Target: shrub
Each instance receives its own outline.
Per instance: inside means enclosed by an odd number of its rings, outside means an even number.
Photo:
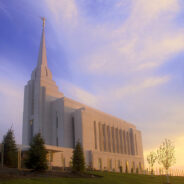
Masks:
[[[42,139],[40,132],[34,136],[30,145],[30,150],[29,148],[27,157],[28,156],[25,162],[26,167],[30,169],[32,169],[36,171],[43,171],[47,169],[48,168],[47,163],[47,158],[46,160],[47,152],[45,148],[44,143],[43,137]]]
[[[4,136],[2,144],[4,145],[4,164],[8,167],[17,167],[17,157],[18,151],[16,145],[15,139],[14,137],[14,133],[12,129],[9,129],[6,135]]]
[[[81,173],[85,171],[85,163],[84,158],[83,149],[80,143],[81,142],[77,142],[77,143],[74,150],[73,151],[72,164],[72,168],[73,172],[76,172]]]

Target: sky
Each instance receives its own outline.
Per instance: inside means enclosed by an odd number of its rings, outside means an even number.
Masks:
[[[184,1],[180,0],[156,0],[152,1],[144,0],[43,0],[36,1],[28,0],[0,0],[0,141],[11,126],[14,130],[17,143],[21,143],[22,137],[22,122],[24,87],[30,77],[32,71],[36,66],[41,35],[42,23],[39,17],[43,16],[46,17],[46,41],[48,65],[59,88],[66,96],[135,124],[142,133],[143,144],[145,156],[151,151],[156,149],[166,138],[171,139],[175,143],[177,160],[175,167],[184,169],[184,115],[183,111],[184,107],[184,18]]]

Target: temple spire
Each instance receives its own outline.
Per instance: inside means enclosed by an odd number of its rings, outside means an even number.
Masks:
[[[45,17],[41,17],[41,19],[43,22],[43,30],[45,27]]]
[[[40,45],[38,60],[38,65],[37,65],[38,67],[43,66],[47,66],[47,59],[46,52],[45,37],[45,19],[46,18],[42,17],[41,18],[43,22],[42,33]]]

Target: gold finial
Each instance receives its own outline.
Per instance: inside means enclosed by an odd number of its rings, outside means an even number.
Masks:
[[[46,21],[45,17],[41,17],[41,19],[43,22],[43,30],[45,27],[45,19]]]

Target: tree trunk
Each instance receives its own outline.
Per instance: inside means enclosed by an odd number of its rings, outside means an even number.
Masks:
[[[168,171],[167,169],[166,172],[167,184],[170,184],[169,176]]]

